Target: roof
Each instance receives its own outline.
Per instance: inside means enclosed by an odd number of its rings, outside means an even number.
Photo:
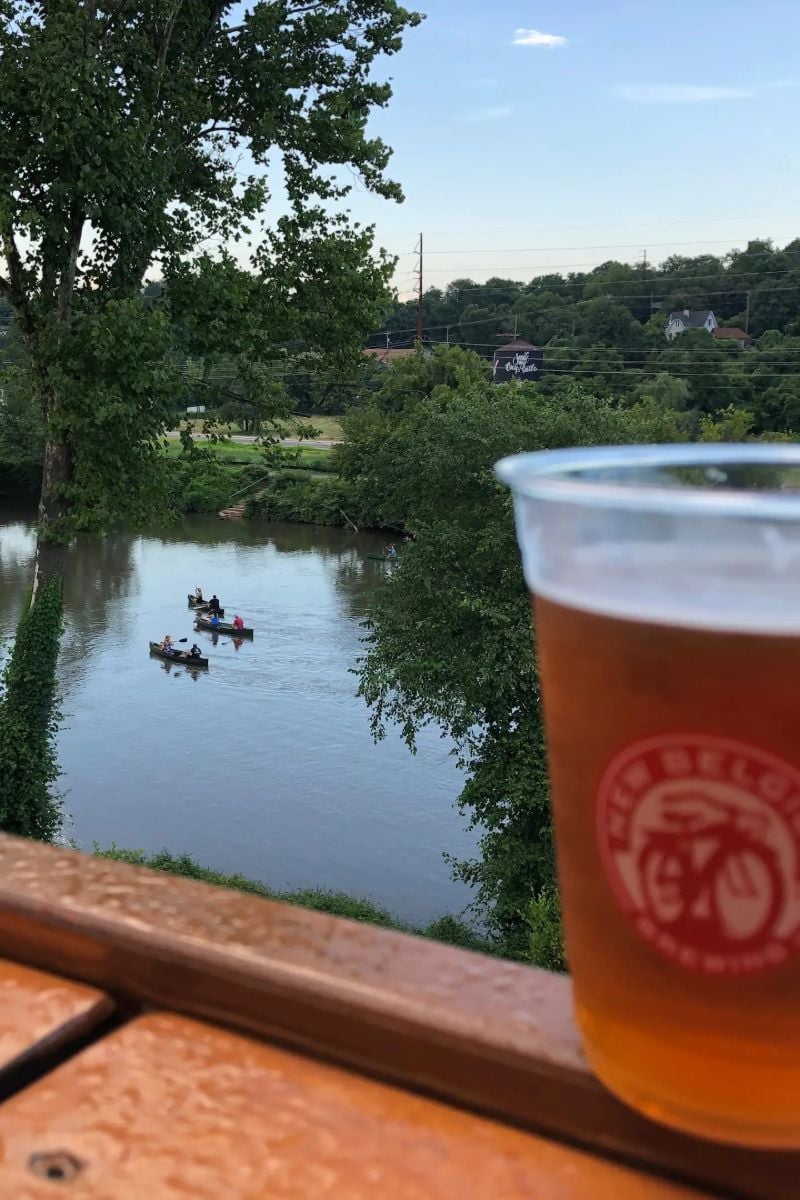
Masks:
[[[498,347],[496,353],[503,353],[511,351],[524,351],[537,350],[538,348],[531,343],[523,339],[516,339],[516,340]]]
[[[370,347],[363,350],[364,355],[384,363],[390,363],[397,360],[413,356],[417,353],[416,348],[402,348]]]
[[[677,310],[669,313],[669,324],[673,321],[680,321],[689,328],[701,328],[705,325],[709,318],[714,315],[712,310]]]
[[[743,340],[751,340],[750,335],[739,327],[717,327],[713,332],[714,337],[720,339]]]

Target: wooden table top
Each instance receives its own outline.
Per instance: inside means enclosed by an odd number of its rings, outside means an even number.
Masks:
[[[800,1190],[800,1153],[772,1153],[712,1145],[655,1125],[617,1102],[586,1067],[573,1021],[570,980],[398,934],[59,849],[0,836],[0,1100],[0,1196],[41,1200],[61,1194],[85,1200],[334,1198],[544,1200],[674,1200],[714,1196],[732,1200],[794,1200]]]
[[[318,1200],[325,1196],[355,1200],[498,1200],[698,1200],[701,1194],[539,1137],[302,1056],[175,1015],[159,1014],[136,1019],[87,1049],[8,1102],[0,1118],[0,1194],[20,1200],[50,1200],[55,1179],[74,1200]]]

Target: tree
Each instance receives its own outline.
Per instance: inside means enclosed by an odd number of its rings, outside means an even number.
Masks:
[[[401,565],[378,597],[370,618],[368,651],[362,663],[360,693],[371,707],[374,733],[384,736],[388,722],[397,722],[411,748],[420,727],[435,723],[453,740],[468,777],[459,802],[481,832],[481,860],[456,865],[458,876],[477,886],[478,901],[488,908],[488,922],[508,954],[529,955],[531,899],[539,901],[537,911],[550,911],[554,881],[546,768],[538,682],[530,644],[530,611],[516,543],[510,494],[493,478],[492,465],[502,455],[521,450],[583,444],[669,440],[679,435],[673,416],[655,410],[623,409],[574,385],[552,402],[534,384],[489,385],[478,381],[459,391],[444,386],[416,402],[370,443],[372,487],[403,519],[412,537],[403,554]]]
[[[353,272],[376,303],[387,267],[371,258],[371,237],[323,207],[349,190],[325,171],[330,163],[351,168],[371,191],[397,198],[400,190],[384,176],[389,150],[365,131],[371,108],[388,102],[390,87],[370,78],[375,57],[398,50],[402,31],[420,19],[393,0],[264,0],[248,6],[234,25],[228,22],[238,5],[205,1],[157,0],[146,6],[72,0],[1,0],[0,22],[0,237],[6,262],[0,290],[12,306],[27,349],[35,388],[48,424],[34,593],[62,565],[59,548],[77,525],[104,527],[125,498],[119,516],[137,515],[140,477],[155,453],[168,398],[180,381],[169,367],[169,322],[163,309],[143,307],[139,294],[147,267],[158,260],[167,278],[191,279],[188,257],[211,237],[241,242],[262,233],[250,257],[262,312],[279,315],[284,330],[300,315],[312,341],[341,303],[358,337],[364,314]],[[290,212],[268,231],[259,218],[271,193],[264,171],[274,157],[283,164]],[[246,151],[257,170],[240,180],[234,162]],[[220,317],[204,330],[209,337],[222,332]],[[127,344],[131,353],[120,363],[117,351]],[[373,303],[368,303],[367,329],[374,319]],[[213,272],[206,260],[203,285]]]
[[[371,77],[376,58],[399,50],[402,33],[421,19],[394,0],[262,0],[246,5],[206,0],[155,0],[139,6],[110,0],[0,0],[0,243],[6,267],[0,269],[0,293],[10,305],[26,351],[32,391],[43,415],[46,437],[31,606],[59,591],[66,542],[79,529],[103,531],[118,521],[139,521],[153,511],[160,472],[160,437],[186,384],[181,364],[195,350],[237,357],[239,370],[280,353],[280,341],[300,336],[309,347],[354,356],[384,306],[390,262],[373,251],[372,231],[352,224],[336,206],[350,189],[337,178],[350,170],[370,191],[399,200],[402,192],[385,174],[390,151],[365,130],[372,109],[388,103],[390,86]],[[286,211],[268,228],[263,212],[271,197],[269,170],[281,169]],[[166,283],[161,298],[141,296],[145,273],[158,265]],[[247,271],[229,254],[201,254],[211,240],[238,247]],[[11,714],[15,699],[8,690],[3,709]],[[254,166],[242,177],[237,165],[243,159]],[[24,670],[8,676],[24,687]]]
[[[678,412],[682,412],[687,408],[690,397],[690,389],[688,384],[685,380],[662,371],[639,384],[635,393],[637,400],[652,399],[662,408]]]

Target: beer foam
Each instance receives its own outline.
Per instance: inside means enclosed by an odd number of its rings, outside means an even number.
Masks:
[[[649,623],[731,632],[785,635],[800,634],[800,539],[784,537],[775,526],[752,530],[746,546],[674,542],[659,544],[622,542],[570,547],[532,546],[526,556],[526,577],[533,592],[561,604],[607,616]]]

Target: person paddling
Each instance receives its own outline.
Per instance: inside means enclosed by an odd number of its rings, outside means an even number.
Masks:
[[[203,604],[204,600],[202,592],[202,588],[198,585],[195,589],[194,595],[195,597],[195,602],[198,604]]]
[[[175,655],[175,648],[173,640],[170,635],[165,635],[160,648],[163,653],[170,655]]]
[[[220,626],[221,622],[217,611],[212,611],[210,622],[212,629],[217,630]]]
[[[238,614],[234,616],[233,623],[233,627],[239,631],[245,627],[245,623],[242,617]]]
[[[208,607],[211,613],[218,616],[220,611],[220,602],[216,594],[213,594],[211,598],[208,602]]]

